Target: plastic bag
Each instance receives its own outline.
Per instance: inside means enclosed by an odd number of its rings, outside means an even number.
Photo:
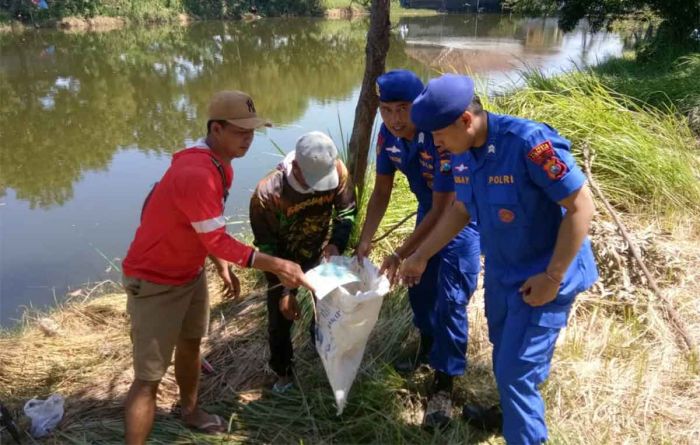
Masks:
[[[357,374],[369,336],[377,321],[383,300],[383,296],[389,292],[390,285],[387,278],[378,274],[378,270],[366,257],[361,266],[355,258],[333,256],[329,261],[318,266],[307,273],[307,278],[316,290],[316,349],[320,356],[335,397],[338,415],[342,414],[347,400],[347,396]]]
[[[31,425],[30,432],[33,437],[38,438],[44,437],[50,434],[52,430],[56,427],[61,420],[64,414],[64,401],[63,397],[57,394],[53,394],[47,400],[42,400],[34,398],[28,401],[24,406],[24,412],[31,420]]]

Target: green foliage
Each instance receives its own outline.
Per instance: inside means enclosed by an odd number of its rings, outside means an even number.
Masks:
[[[363,8],[367,8],[371,5],[371,0],[321,0],[321,3],[324,9],[341,8],[348,8],[352,7]]]
[[[505,0],[503,5],[518,13],[531,16],[550,15],[558,12],[560,19],[560,26],[566,31],[573,30],[581,19],[586,19],[595,30],[611,26],[612,22],[641,11],[649,10],[665,20],[662,32],[664,40],[668,40],[676,43],[690,40],[691,34],[696,27],[700,26],[700,2],[692,0]]]
[[[56,19],[73,16],[90,18],[98,15],[123,17],[137,21],[163,21],[171,18],[184,11],[181,0],[53,0],[47,0],[49,8],[45,10],[39,10],[30,0],[0,0],[0,10],[11,16],[21,20],[39,22],[43,20]]]
[[[180,12],[203,18],[236,19],[251,11],[252,6],[257,7],[257,14],[266,16],[299,15],[309,16],[322,14],[323,9],[321,0],[272,0],[266,1],[240,0],[48,0],[48,10],[40,10],[29,0],[0,0],[0,13],[26,21],[40,21],[50,19],[58,19],[71,16],[84,17],[93,17],[99,15],[124,17],[137,22],[173,20]]]
[[[550,16],[555,14],[558,10],[558,5],[556,0],[503,0],[503,7],[517,14],[533,17]]]
[[[250,11],[252,6],[257,7],[257,13],[266,16],[297,15],[320,15],[322,12],[322,0],[270,0],[266,1],[238,0],[220,0],[216,1],[212,0],[207,1],[195,0],[183,0],[186,12],[193,15],[204,18],[238,18]]]

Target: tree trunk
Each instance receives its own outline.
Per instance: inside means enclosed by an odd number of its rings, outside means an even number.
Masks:
[[[358,190],[358,199],[363,193],[372,128],[379,102],[376,92],[376,79],[384,72],[386,57],[389,48],[390,24],[390,0],[372,0],[371,8],[370,25],[367,37],[365,71],[359,99],[356,108],[352,133],[349,143],[348,166],[353,182]]]

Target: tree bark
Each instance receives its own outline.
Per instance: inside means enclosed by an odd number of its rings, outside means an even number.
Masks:
[[[367,168],[367,161],[373,123],[375,118],[379,100],[376,94],[376,80],[385,70],[386,56],[389,48],[390,24],[390,0],[372,0],[369,30],[367,36],[365,71],[359,98],[356,108],[352,134],[349,142],[348,167],[354,183],[358,191],[358,199],[364,191],[364,185]]]

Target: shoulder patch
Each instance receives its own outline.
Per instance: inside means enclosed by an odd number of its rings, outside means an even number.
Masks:
[[[376,155],[379,156],[385,140],[385,138],[381,131],[378,133],[377,140],[376,151]]]
[[[537,165],[543,165],[546,161],[555,156],[555,152],[553,148],[552,144],[550,140],[546,140],[533,148],[529,151],[527,156],[531,161]]]

